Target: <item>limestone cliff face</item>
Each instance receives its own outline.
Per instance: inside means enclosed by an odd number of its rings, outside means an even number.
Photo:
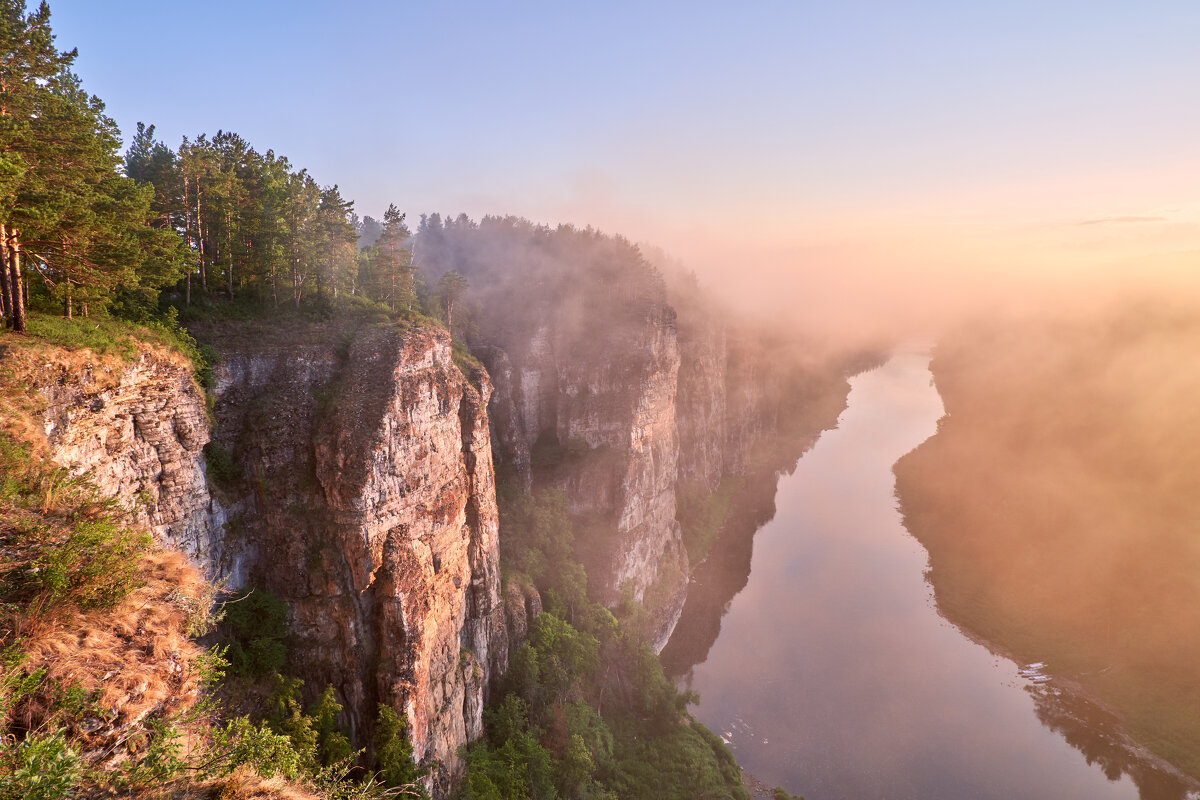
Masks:
[[[726,377],[727,357],[727,338],[724,325],[719,323],[697,324],[686,321],[680,324],[681,362],[676,414],[682,456],[679,463],[679,480],[700,482],[709,490],[716,490],[724,473],[727,448],[726,433],[728,424],[726,395],[728,390]]]
[[[551,486],[565,491],[573,512],[600,517],[602,523],[587,530],[597,541],[587,542],[589,579],[603,602],[613,605],[628,591],[647,608],[653,628],[649,633],[657,649],[666,644],[684,606],[691,567],[677,520],[677,488],[684,485],[712,493],[730,476],[774,485],[775,473],[787,467],[837,415],[827,413],[845,397],[842,363],[814,360],[794,343],[773,342],[763,334],[727,326],[722,314],[692,298],[679,314],[666,304],[648,304],[645,314],[620,320],[582,340],[572,334],[579,325],[564,309],[550,315],[524,339],[509,333],[500,345],[478,349],[497,385],[491,407],[497,458],[524,487]]]
[[[52,458],[78,473],[87,472],[104,495],[116,498],[163,543],[184,551],[213,577],[228,578],[231,588],[253,583],[281,595],[292,607],[295,642],[289,667],[314,693],[330,683],[336,688],[357,746],[368,743],[378,702],[404,712],[417,757],[434,766],[434,789],[442,793],[460,770],[458,747],[482,735],[482,708],[488,682],[508,665],[507,615],[521,629],[539,610],[535,596],[503,602],[499,586],[498,524],[487,405],[492,389],[486,373],[476,369],[469,381],[452,362],[449,338],[441,330],[367,327],[354,334],[310,325],[281,330],[226,327],[209,337],[223,354],[215,373],[217,432],[207,460],[225,466],[208,474],[204,449],[212,436],[202,395],[183,359],[146,347],[129,360],[93,359],[83,364],[47,364],[40,384],[45,403],[42,419]]]
[[[571,318],[554,317],[536,329],[528,340],[479,350],[498,386],[490,408],[499,456],[526,489],[533,483],[563,489],[573,512],[601,517],[610,535],[590,544],[594,556],[586,567],[604,602],[616,603],[625,591],[647,606],[658,626],[654,637],[664,642],[682,607],[689,567],[675,516],[675,488],[678,470],[679,444],[675,415],[680,356],[673,311],[664,304],[653,304],[639,317],[604,331],[591,331],[586,342],[575,336]]]
[[[343,699],[353,736],[360,743],[367,740],[378,702],[405,712],[417,757],[435,765],[435,783],[444,787],[461,769],[456,749],[481,735],[484,692],[490,678],[507,666],[505,609],[500,597],[495,489],[486,406],[492,387],[481,370],[469,382],[451,361],[450,341],[442,330],[366,328],[335,347],[298,335],[270,342],[218,341],[224,358],[216,373],[220,443],[235,455],[246,491],[233,502],[234,520],[254,582],[284,597],[293,608],[296,662],[291,666],[315,688],[332,683]]]
[[[237,569],[224,545],[225,509],[209,494],[203,451],[210,435],[204,400],[185,361],[165,351],[141,345],[132,357],[124,360],[89,358],[82,363],[48,362],[41,376],[41,393],[46,402],[42,417],[51,459],[78,475],[86,473],[104,498],[112,498],[129,511],[135,524],[146,525],[165,546],[183,551],[212,575]]]

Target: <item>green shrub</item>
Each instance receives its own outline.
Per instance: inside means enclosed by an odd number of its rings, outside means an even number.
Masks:
[[[243,474],[241,467],[234,460],[232,454],[214,439],[209,441],[204,448],[204,453],[207,473],[209,477],[216,485],[229,490],[242,478]]]
[[[348,738],[338,725],[338,719],[343,707],[336,701],[333,685],[329,685],[309,708],[307,714],[314,719],[314,727],[317,733],[317,754],[321,764],[330,765],[349,758],[353,752]]]
[[[109,517],[79,521],[63,543],[47,545],[27,573],[26,579],[37,585],[44,598],[43,609],[58,606],[70,606],[87,609],[113,606],[136,587],[139,557],[152,543],[149,534],[123,529]]]
[[[223,604],[224,621],[222,627],[228,640],[228,647],[225,656],[229,663],[229,674],[246,677],[259,677],[280,671],[287,661],[288,607],[278,596],[261,589],[250,589]]]
[[[83,767],[77,752],[68,745],[63,729],[42,733],[31,733],[19,742],[7,736],[0,745],[0,800],[58,800],[77,796],[76,788],[83,774]]]
[[[381,778],[388,787],[416,786],[426,773],[425,769],[419,767],[414,763],[412,746],[407,736],[406,721],[387,705],[379,704],[374,741],[376,760]],[[420,788],[420,796],[425,796],[424,790]]]
[[[681,527],[684,546],[693,565],[698,564],[707,556],[718,535],[728,520],[735,496],[742,490],[743,480],[736,477],[727,477],[722,479],[716,491],[710,491],[706,485],[698,481],[682,482],[676,489],[676,515]]]
[[[256,725],[246,716],[236,718],[223,727],[214,731],[214,754],[202,767],[203,771],[224,775],[228,775],[241,766],[249,766],[264,777],[280,776],[294,781],[303,772],[304,758],[295,748],[291,739],[286,735],[277,732],[265,723]]]

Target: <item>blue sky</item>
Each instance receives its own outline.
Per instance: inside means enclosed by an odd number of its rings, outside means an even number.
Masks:
[[[1087,265],[1200,252],[1200,5],[1193,2],[907,2],[596,3],[170,2],[51,0],[59,46],[79,48],[78,72],[127,133],[142,119],[174,146],[184,134],[234,129],[260,149],[271,148],[356,199],[359,212],[378,216],[390,201],[409,212],[518,213],[541,221],[587,223],[658,243],[704,272],[741,258],[782,274],[813,264],[842,269],[1000,269],[1021,263]],[[1155,223],[1078,222],[1162,217]]]

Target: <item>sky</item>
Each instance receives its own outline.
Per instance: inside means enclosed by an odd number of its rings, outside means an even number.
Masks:
[[[1101,275],[1190,277],[1200,259],[1200,4],[1180,1],[832,2],[403,2],[51,0],[52,22],[60,48],[78,47],[77,71],[127,134],[145,120],[173,147],[182,137],[233,129],[261,150],[272,149],[355,200],[357,212],[378,217],[393,202],[413,220],[423,212],[521,215],[539,222],[587,224],[660,247],[714,284],[811,313],[853,296],[864,319],[901,304],[917,317],[929,311],[919,298],[938,286],[939,296],[990,294],[1019,276],[1070,286],[1092,283]]]

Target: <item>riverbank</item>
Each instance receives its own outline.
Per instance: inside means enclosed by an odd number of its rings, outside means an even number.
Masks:
[[[1063,733],[1076,747],[1111,771],[1130,774],[1148,796],[1179,797],[1196,788],[1200,765],[1200,644],[1191,633],[1200,622],[1200,553],[1195,549],[1193,520],[1200,509],[1200,420],[1193,410],[1200,379],[1194,355],[1200,343],[1200,323],[1191,311],[1127,306],[1094,317],[964,329],[940,345],[932,368],[949,413],[935,436],[895,465],[906,525],[929,551],[929,579],[942,615],[977,641],[1022,663],[1046,661],[1056,689],[1097,710],[1088,721],[1107,720],[1103,734]],[[1044,704],[1040,711],[1056,726],[1072,729],[1073,708],[1061,714]]]

